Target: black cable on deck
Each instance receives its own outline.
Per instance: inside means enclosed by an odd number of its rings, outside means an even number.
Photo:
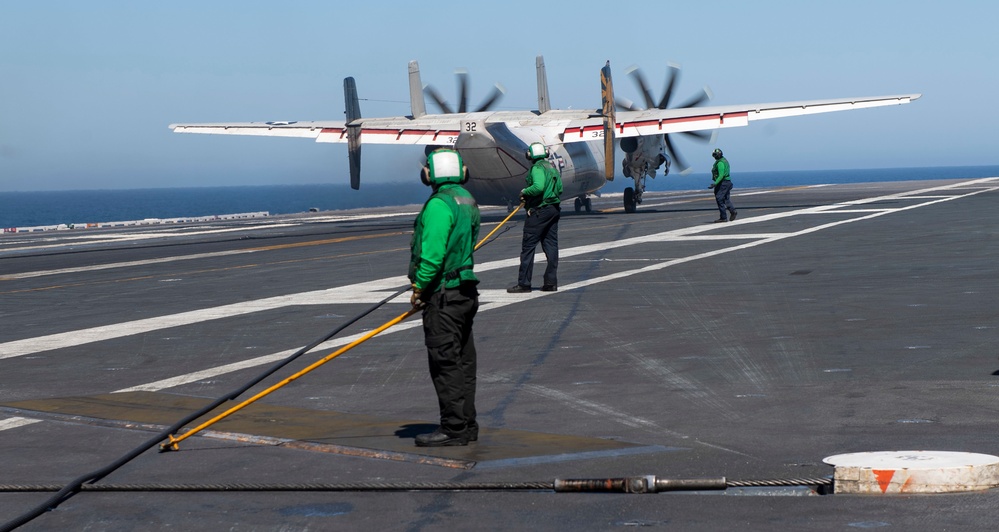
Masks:
[[[104,467],[80,476],[64,486],[53,496],[43,503],[14,519],[0,526],[0,532],[9,532],[27,523],[46,512],[55,508],[60,504],[85,488],[89,489],[93,484],[156,445],[188,424],[213,410],[227,401],[233,400],[280,369],[329,339],[394,298],[410,289],[406,286],[356,316],[320,338],[315,340],[283,360],[276,363],[258,376],[239,388],[218,398],[207,406],[185,417],[110,464]]]
[[[750,480],[728,480],[724,478],[702,479],[667,479],[652,477],[632,477],[628,478],[583,479],[525,482],[374,482],[327,484],[261,484],[245,483],[209,484],[83,484],[78,491],[95,492],[397,492],[436,491],[519,491],[599,492],[650,493],[672,491],[693,491],[722,490],[732,487],[829,486],[834,482],[828,478],[805,478]],[[47,492],[58,491],[63,487],[59,485],[0,485],[0,492]]]

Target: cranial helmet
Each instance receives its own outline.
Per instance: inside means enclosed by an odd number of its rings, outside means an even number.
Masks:
[[[723,153],[721,149],[716,149],[712,152],[712,156],[716,159],[723,157]]]
[[[537,142],[530,144],[526,152],[526,157],[530,160],[535,160],[543,158],[547,158],[549,154],[548,148],[544,144]]]
[[[421,179],[423,183],[429,186],[437,186],[446,183],[454,183],[463,184],[467,179],[467,170],[463,163],[461,156],[457,151],[449,149],[438,149],[428,155],[427,162],[421,173]]]

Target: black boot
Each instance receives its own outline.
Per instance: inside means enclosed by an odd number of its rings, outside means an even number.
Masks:
[[[415,441],[416,446],[423,447],[460,446],[464,446],[468,444],[468,439],[465,432],[459,433],[453,433],[447,430],[442,427],[438,427],[433,433],[427,434],[421,434],[416,436]]]

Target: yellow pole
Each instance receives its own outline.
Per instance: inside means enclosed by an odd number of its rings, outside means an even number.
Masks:
[[[336,351],[317,361],[300,371],[248,399],[200,425],[177,438],[171,435],[168,442],[160,445],[161,450],[179,450],[178,443],[211,425],[249,405],[267,395],[304,375],[366,341],[374,336],[414,314],[419,309],[411,308],[411,309]]]
[[[169,436],[169,442],[160,445],[161,451],[174,451],[179,450],[178,444],[182,441],[253,403],[276,390],[286,385],[375,336],[387,329],[399,323],[419,310],[411,307],[411,309],[361,337],[272,386],[183,434],[179,437]],[[514,210],[484,238],[473,249],[477,249],[482,245],[525,204],[522,203]]]
[[[473,250],[477,250],[502,226],[521,208],[525,205],[521,203],[501,222],[476,245]]]

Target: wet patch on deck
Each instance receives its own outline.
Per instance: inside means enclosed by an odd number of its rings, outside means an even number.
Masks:
[[[478,441],[462,447],[421,448],[414,445],[415,435],[432,432],[436,427],[434,423],[255,403],[202,431],[196,436],[263,445],[275,445],[305,450],[465,469],[510,467],[564,461],[682,450],[678,448],[568,435],[481,427]],[[0,411],[30,417],[101,426],[155,431],[164,429],[210,403],[210,399],[154,392],[125,392],[91,396],[44,399],[0,404]],[[235,405],[228,402],[188,426],[189,429]],[[194,444],[194,439],[180,443],[180,452]]]

